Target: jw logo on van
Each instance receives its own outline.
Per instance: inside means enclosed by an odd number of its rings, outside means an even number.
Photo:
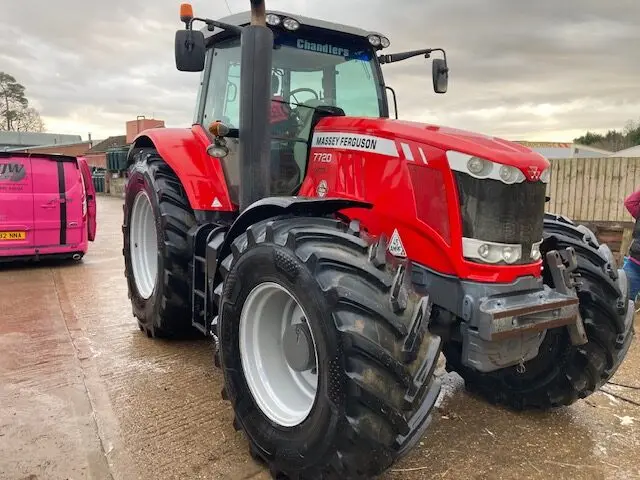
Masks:
[[[17,163],[0,163],[0,181],[21,182],[26,176],[26,170],[23,164]]]

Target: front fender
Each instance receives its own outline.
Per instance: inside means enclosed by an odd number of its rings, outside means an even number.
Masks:
[[[335,213],[341,210],[349,208],[372,208],[372,204],[366,202],[344,199],[292,197],[268,197],[255,202],[240,215],[232,225],[227,234],[216,260],[216,272],[221,262],[231,253],[231,245],[235,239],[246,231],[253,224],[272,218],[285,215],[300,216],[323,216]]]
[[[231,201],[221,161],[208,155],[206,151],[211,142],[204,130],[199,124],[189,128],[156,128],[143,131],[135,139],[130,149],[128,160],[129,164],[133,163],[135,154],[141,149],[148,148],[154,148],[178,177],[184,189],[193,210],[197,210],[221,212],[233,212],[238,210]]]

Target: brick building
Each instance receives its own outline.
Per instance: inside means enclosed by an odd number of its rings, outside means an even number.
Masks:
[[[96,144],[84,153],[84,155],[90,167],[107,168],[106,159],[106,153],[109,149],[127,146],[127,138],[124,134],[119,136],[112,136]]]
[[[120,148],[129,146],[140,132],[153,128],[164,128],[165,124],[164,120],[148,119],[143,116],[138,116],[136,120],[126,121],[125,126],[125,135],[111,136],[104,140],[92,141],[90,134],[88,141],[83,141],[80,135],[65,135],[41,133],[17,132],[0,132],[0,151],[6,151],[26,153],[37,153],[60,154],[75,156],[84,156],[91,167],[107,169],[106,155],[109,150],[115,148]],[[111,178],[107,176],[107,184]],[[119,173],[114,173],[116,177]]]

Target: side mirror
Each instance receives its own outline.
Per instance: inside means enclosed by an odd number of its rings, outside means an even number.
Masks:
[[[206,51],[204,34],[200,31],[188,30],[177,30],[175,37],[175,56],[176,66],[179,71],[190,72],[201,72],[204,68]]]
[[[445,59],[434,59],[432,63],[432,68],[433,86],[435,93],[443,94],[447,92],[448,84],[448,67]]]

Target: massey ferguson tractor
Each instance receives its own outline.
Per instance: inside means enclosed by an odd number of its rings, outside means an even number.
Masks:
[[[390,41],[380,33],[265,9],[264,0],[251,0],[251,11],[218,21],[194,16],[190,4],[181,5],[181,20],[187,27],[175,36],[175,60],[179,71],[202,72],[193,125],[183,129],[151,129],[140,134],[132,145],[123,223],[124,257],[130,298],[140,329],[150,337],[174,338],[198,331],[214,339],[215,363],[224,377],[223,395],[235,412],[234,426],[245,433],[253,459],[264,463],[275,479],[363,479],[378,476],[413,448],[427,430],[441,385],[433,373],[441,351],[445,354],[448,370],[459,373],[469,389],[492,402],[518,409],[564,407],[595,392],[613,375],[625,357],[634,334],[627,280],[607,245],[600,245],[591,231],[563,217],[544,212],[551,165],[543,156],[519,145],[489,136],[390,118],[388,95],[395,100],[395,92],[384,84],[383,65],[438,53],[443,57],[431,60],[434,92],[446,93],[449,73],[445,51],[436,48],[387,55]]]

